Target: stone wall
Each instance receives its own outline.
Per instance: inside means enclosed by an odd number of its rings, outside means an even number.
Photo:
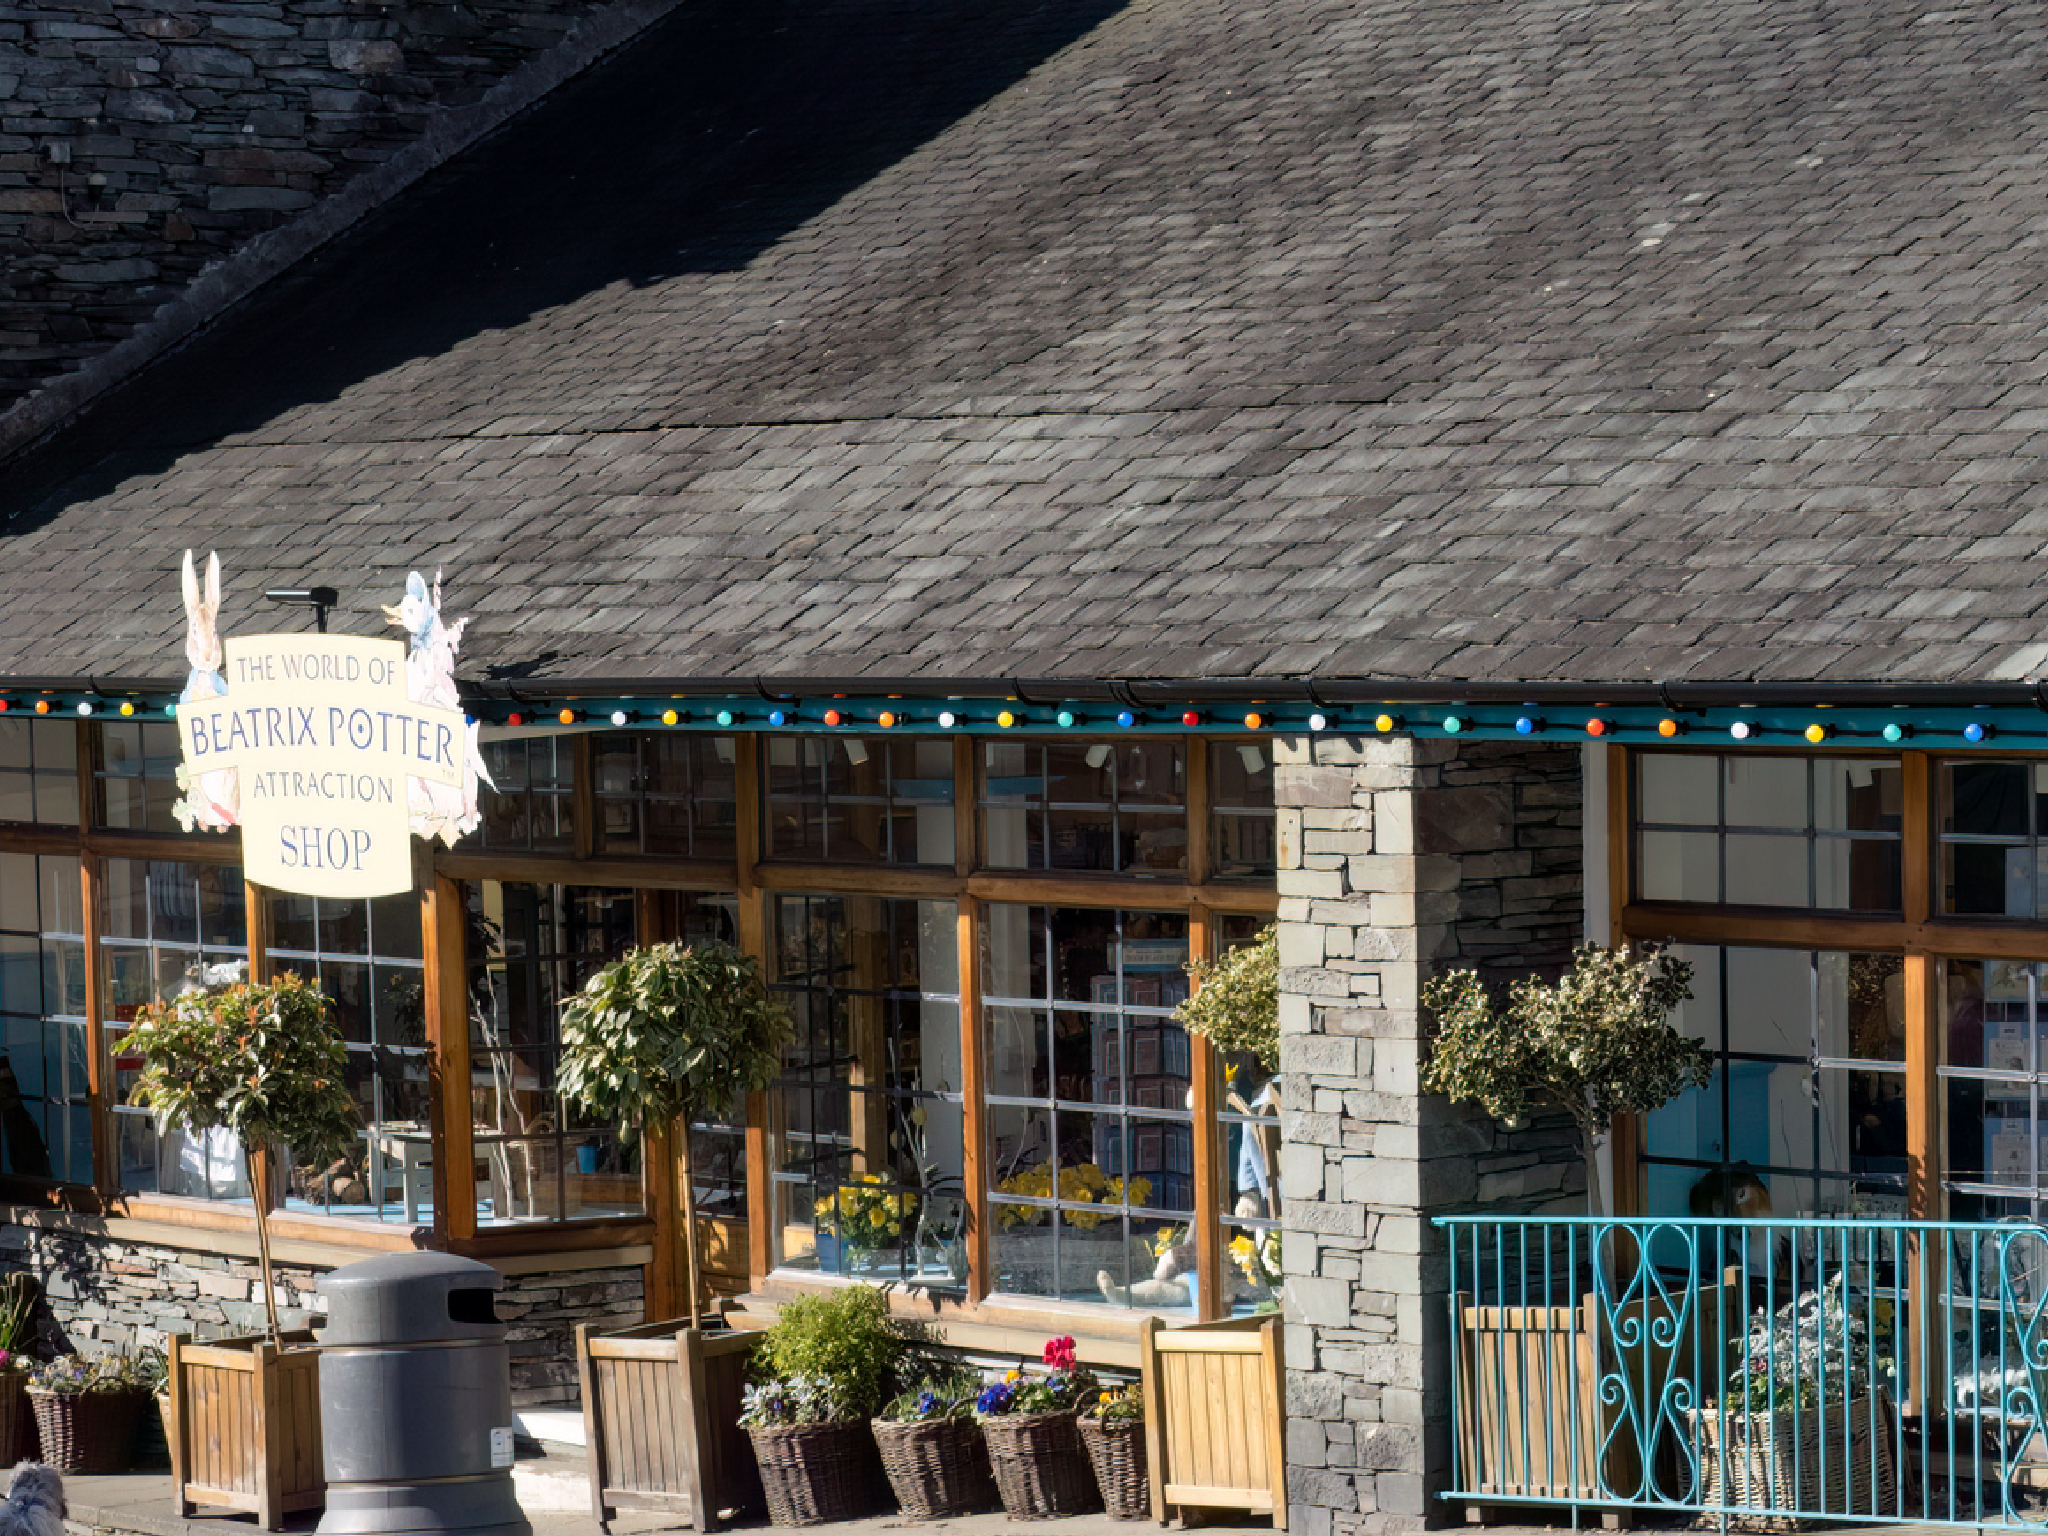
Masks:
[[[0,1271],[27,1268],[41,1281],[48,1305],[40,1311],[45,1351],[99,1353],[162,1344],[171,1332],[207,1337],[260,1331],[266,1323],[256,1259],[122,1240],[97,1232],[0,1225]],[[574,1330],[582,1322],[618,1328],[642,1321],[642,1270],[636,1266],[557,1271],[509,1276],[498,1302],[498,1315],[509,1324],[514,1405],[521,1408],[575,1403]],[[280,1263],[273,1265],[281,1322],[296,1328],[325,1314],[316,1285],[325,1268]]]
[[[1430,974],[1457,964],[1477,965],[1492,980],[1564,963],[1581,927],[1579,754],[1569,748],[1320,736],[1281,743],[1277,753],[1283,1118],[1290,1526],[1311,1536],[1416,1528],[1442,1515],[1433,1498],[1449,1475],[1448,1273],[1431,1215],[1458,1209],[1583,1209],[1584,1172],[1567,1123],[1544,1121],[1516,1134],[1418,1091],[1424,1023],[1417,997]]]
[[[301,211],[419,138],[433,110],[470,104],[519,64],[552,46],[602,0],[465,0],[461,3],[373,4],[360,0],[69,0],[0,1],[0,411],[40,381],[71,369],[125,336],[209,262]]]

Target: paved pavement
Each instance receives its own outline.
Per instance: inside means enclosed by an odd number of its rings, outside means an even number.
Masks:
[[[75,1476],[66,1480],[71,1530],[115,1536],[231,1536],[238,1531],[255,1531],[253,1516],[227,1514],[184,1521],[175,1515],[169,1473],[148,1471],[104,1476]],[[921,1523],[895,1514],[834,1525],[834,1536],[871,1536],[908,1529],[948,1536],[1012,1536],[1017,1527],[1000,1513]],[[528,1511],[536,1536],[601,1536],[597,1523],[588,1513],[536,1508]],[[1047,1536],[1130,1536],[1154,1528],[1145,1523],[1118,1522],[1096,1515],[1044,1523]],[[688,1523],[674,1516],[624,1513],[611,1522],[615,1536],[648,1536],[652,1533],[690,1530]],[[317,1524],[317,1514],[296,1517],[286,1528],[294,1532],[311,1532]]]

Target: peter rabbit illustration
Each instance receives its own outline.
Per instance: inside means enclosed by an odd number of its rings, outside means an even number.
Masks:
[[[186,653],[190,670],[180,700],[187,703],[226,696],[228,689],[222,670],[224,656],[217,626],[222,594],[218,553],[208,554],[203,590],[191,550],[185,552],[182,568],[182,588],[187,621]],[[187,793],[173,808],[182,826],[221,831],[239,823],[239,789],[237,773],[232,769],[203,773],[192,779],[181,766],[178,776]]]

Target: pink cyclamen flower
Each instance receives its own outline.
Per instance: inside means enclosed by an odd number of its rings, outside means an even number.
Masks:
[[[1076,1340],[1071,1336],[1062,1336],[1048,1340],[1044,1348],[1043,1359],[1045,1364],[1057,1370],[1072,1370],[1076,1364]]]

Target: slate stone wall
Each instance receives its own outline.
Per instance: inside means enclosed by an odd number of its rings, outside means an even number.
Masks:
[[[1433,1497],[1449,1475],[1448,1274],[1432,1214],[1466,1208],[1583,1210],[1584,1173],[1567,1121],[1543,1120],[1516,1134],[1418,1091],[1424,1025],[1418,995],[1429,975],[1457,964],[1478,964],[1492,981],[1564,963],[1582,928],[1579,755],[1570,748],[1318,736],[1282,743],[1276,757],[1278,818],[1286,1272],[1290,1528],[1316,1536],[1417,1528],[1444,1516]]]
[[[45,1352],[95,1353],[162,1344],[171,1332],[210,1337],[259,1331],[266,1325],[256,1259],[124,1241],[103,1234],[0,1225],[0,1271],[27,1268],[42,1282],[47,1305],[40,1312]],[[509,1276],[498,1300],[498,1315],[509,1324],[514,1406],[537,1407],[577,1401],[573,1331],[583,1321],[606,1327],[632,1326],[642,1320],[642,1271],[637,1265]],[[297,1328],[326,1311],[316,1288],[322,1269],[276,1263],[277,1301],[284,1325]]]
[[[298,213],[418,139],[434,109],[470,104],[520,63],[549,48],[602,0],[499,0],[383,5],[354,0],[73,0],[66,4],[0,2],[0,412],[39,381],[72,369],[129,333],[209,262]]]

